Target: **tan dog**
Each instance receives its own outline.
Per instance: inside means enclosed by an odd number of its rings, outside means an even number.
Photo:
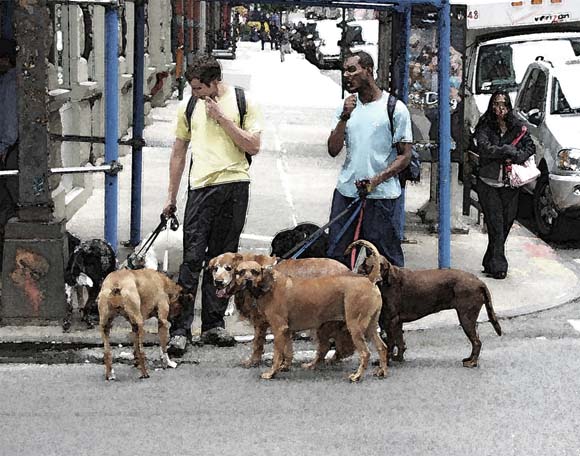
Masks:
[[[158,320],[158,330],[162,360],[164,367],[176,368],[177,364],[169,359],[167,352],[167,344],[169,337],[169,326],[168,317],[178,314],[182,306],[182,300],[194,298],[190,295],[182,293],[182,288],[164,274],[150,269],[132,270],[124,269],[110,273],[103,282],[98,298],[98,305],[100,320],[100,330],[104,346],[105,380],[114,380],[115,376],[112,366],[112,356],[109,338],[113,320],[118,315],[124,315],[132,326],[132,333],[135,362],[141,372],[141,378],[149,378],[143,347],[144,327],[144,320],[155,316]]]
[[[349,378],[353,382],[359,381],[367,367],[370,354],[365,338],[372,339],[379,353],[380,365],[374,375],[385,377],[387,369],[387,350],[378,334],[378,322],[381,305],[380,293],[373,280],[379,280],[379,275],[365,277],[354,275],[325,276],[313,278],[290,277],[271,267],[264,267],[253,261],[246,261],[239,264],[236,269],[236,283],[241,288],[248,289],[256,299],[256,305],[265,316],[274,334],[274,354],[272,368],[262,374],[262,378],[271,380],[281,369],[285,360],[288,366],[292,356],[291,332],[308,329],[317,329],[327,322],[345,322],[360,358],[359,367]],[[323,359],[327,351],[319,346],[316,363]]]
[[[365,260],[359,272],[375,274],[377,257],[380,261],[381,280],[380,287],[383,303],[381,327],[387,331],[387,344],[390,356],[397,361],[402,361],[405,348],[402,323],[414,321],[428,315],[447,309],[454,309],[457,313],[459,322],[472,345],[471,356],[462,360],[465,367],[477,367],[481,344],[477,331],[477,319],[483,305],[485,305],[488,317],[497,334],[501,336],[502,331],[493,309],[491,296],[486,284],[473,274],[455,269],[446,269],[412,270],[394,266],[384,257],[380,255],[373,245],[365,241],[358,241],[359,244],[369,248],[372,254]],[[395,347],[397,351],[394,355]]]
[[[263,356],[265,339],[269,325],[265,316],[254,303],[255,299],[247,290],[237,290],[234,278],[235,269],[242,261],[255,261],[263,267],[273,266],[276,270],[292,277],[317,277],[327,275],[353,274],[346,266],[332,259],[316,258],[284,260],[277,264],[277,257],[248,253],[225,253],[212,259],[208,264],[208,268],[212,274],[218,297],[235,295],[235,304],[241,317],[249,321],[254,328],[253,348],[251,356],[242,362],[243,367],[255,367],[260,364]],[[330,344],[330,339],[335,340],[336,350],[332,362],[351,356],[354,352],[354,346],[344,322],[336,323],[323,324],[317,331],[318,341],[326,346]],[[318,359],[304,367],[315,367],[320,360]],[[289,368],[289,363],[283,362],[283,369]]]

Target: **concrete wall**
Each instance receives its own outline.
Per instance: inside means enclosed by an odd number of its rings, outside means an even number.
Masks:
[[[57,7],[53,32],[55,52],[54,63],[49,65],[49,80],[50,114],[49,129],[51,133],[60,134],[104,137],[104,85],[105,23],[103,7],[93,6],[89,7],[91,22],[92,50],[86,59],[82,57],[85,44],[85,24],[81,7],[74,5]],[[172,12],[170,0],[156,0],[148,4],[146,31],[145,82],[144,91],[146,98],[154,92],[145,107],[145,115],[149,113],[151,107],[162,105],[171,96],[174,78],[174,65],[171,52],[171,20]],[[127,26],[125,35],[127,42],[124,52],[120,48],[119,65],[119,131],[121,136],[126,136],[132,124],[133,47],[134,7],[133,2],[126,2],[124,14]],[[52,176],[51,181],[52,194],[55,204],[54,217],[69,219],[87,200],[93,189],[91,174]],[[102,164],[104,158],[104,145],[98,144],[53,141],[49,152],[51,166],[86,166]],[[119,21],[119,47],[122,45],[121,21]],[[128,153],[129,147],[119,147],[119,154]]]

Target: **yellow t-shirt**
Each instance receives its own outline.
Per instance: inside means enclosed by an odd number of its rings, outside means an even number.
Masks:
[[[245,156],[245,152],[239,149],[219,124],[214,120],[207,117],[205,103],[203,99],[198,99],[191,120],[191,131],[189,133],[185,113],[187,101],[180,107],[175,135],[179,139],[190,141],[192,149],[192,164],[189,177],[190,188],[195,189],[224,183],[250,181],[249,165]],[[239,113],[234,88],[228,86],[224,95],[216,100],[225,116],[233,120],[239,127],[240,123]],[[246,92],[246,102],[247,110],[244,119],[244,130],[253,133],[261,133],[261,114],[258,108],[249,98]]]

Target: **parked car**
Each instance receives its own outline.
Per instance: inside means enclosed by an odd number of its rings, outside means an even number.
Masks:
[[[579,129],[580,121],[580,58],[570,59],[565,58],[549,60],[539,57],[528,66],[521,83],[514,107],[515,112],[525,123],[536,145],[536,162],[541,171],[541,176],[532,184],[524,188],[533,194],[534,217],[540,234],[545,238],[553,234],[562,215],[580,217],[580,133]]]
[[[378,52],[378,20],[370,20],[352,21],[345,24],[344,39],[343,43],[341,21],[327,21],[320,21],[318,28],[321,39],[316,51],[316,56],[317,66],[322,69],[340,69],[341,65],[341,46],[351,51],[363,50],[369,53],[373,58],[375,62],[375,69],[376,71]]]

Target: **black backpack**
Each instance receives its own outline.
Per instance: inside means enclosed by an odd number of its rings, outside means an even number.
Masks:
[[[411,153],[411,160],[408,166],[399,173],[399,180],[404,188],[406,181],[416,182],[420,182],[421,168],[421,162],[419,154],[413,145]],[[390,94],[389,95],[387,110],[389,120],[392,134],[394,139],[394,112],[398,98]]]
[[[238,108],[240,120],[240,128],[243,129],[245,116],[247,111],[247,107],[244,89],[240,87],[235,87],[236,100]],[[198,98],[192,95],[189,100],[186,109],[185,114],[188,127],[188,131],[191,132],[191,118],[193,114]],[[249,165],[251,165],[252,161],[252,156],[246,152],[245,155]]]

